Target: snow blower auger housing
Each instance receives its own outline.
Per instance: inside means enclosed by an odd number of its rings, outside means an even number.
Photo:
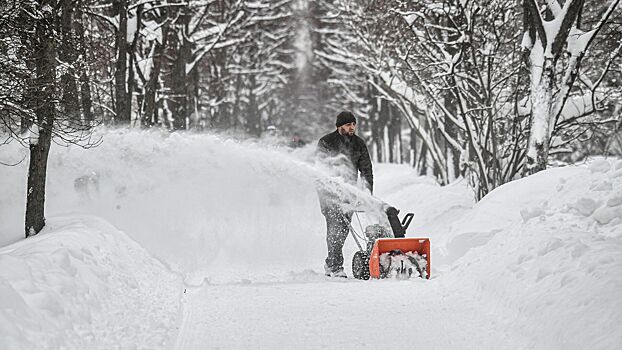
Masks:
[[[430,278],[430,242],[428,238],[406,238],[405,233],[413,218],[413,213],[406,214],[401,222],[397,216],[398,211],[391,207],[387,211],[393,235],[382,225],[370,225],[365,228],[364,235],[359,235],[351,225],[350,229],[359,249],[354,255],[352,263],[353,276],[358,279],[381,278],[393,277],[400,279],[406,279],[412,277]],[[367,244],[365,250],[359,240],[363,241]],[[355,212],[357,219],[359,214]]]

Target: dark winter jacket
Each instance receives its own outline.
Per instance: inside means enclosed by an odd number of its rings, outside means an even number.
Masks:
[[[345,174],[345,180],[351,183],[356,183],[360,171],[360,173],[370,191],[373,192],[373,173],[371,159],[366,145],[363,139],[354,134],[353,136],[341,135],[337,130],[322,137],[318,143],[318,151],[323,154],[330,157],[337,157],[342,155],[341,159],[345,159],[345,166],[349,168],[348,174]]]

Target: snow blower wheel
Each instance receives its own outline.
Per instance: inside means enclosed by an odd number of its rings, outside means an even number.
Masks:
[[[370,278],[369,263],[369,254],[364,251],[358,251],[353,255],[352,266],[352,270],[354,278],[358,279],[367,280]]]

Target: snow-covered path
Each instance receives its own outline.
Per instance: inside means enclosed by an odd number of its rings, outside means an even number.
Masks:
[[[206,286],[187,290],[184,306],[186,311],[176,346],[176,350],[207,349],[366,349],[388,348],[451,349],[529,349],[531,340],[512,330],[510,312],[498,303],[466,290],[444,285],[440,277],[428,281],[418,280],[400,281],[394,280],[372,281],[342,280],[326,280],[323,276],[310,273],[296,275],[297,280],[265,283],[242,283]]]
[[[216,252],[210,264],[188,278],[183,301],[183,320],[174,349],[315,349],[322,348],[345,349],[418,347],[432,349],[527,349],[528,341],[520,334],[510,331],[511,313],[500,303],[483,298],[475,286],[457,286],[446,283],[439,268],[445,257],[438,255],[438,263],[433,259],[432,280],[411,279],[407,281],[387,280],[358,281],[352,278],[345,280],[326,278],[321,272],[325,252],[323,218],[319,213],[315,197],[310,199],[311,204],[303,208],[298,202],[288,224],[278,225],[259,234],[271,235],[255,243],[238,241]],[[383,166],[376,167],[376,192],[379,197],[402,209],[402,214],[413,210],[417,215],[407,235],[437,231],[434,226],[444,226],[462,216],[473,205],[469,190],[463,185],[442,189],[430,179],[417,178],[408,167]],[[350,235],[344,248],[345,268],[350,276],[350,261],[357,248]],[[253,254],[251,247],[257,249],[264,244],[268,248],[256,261],[241,254],[238,250]],[[434,237],[435,243],[440,243],[444,237]],[[288,206],[286,202],[276,206],[281,209]],[[358,222],[354,218],[353,225],[358,230]],[[362,213],[363,225],[368,218]],[[505,340],[499,345],[499,337]],[[308,215],[298,216],[303,211]],[[293,221],[300,225],[291,226]]]

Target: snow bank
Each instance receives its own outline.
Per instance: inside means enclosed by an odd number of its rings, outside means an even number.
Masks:
[[[532,347],[544,349],[584,348],[613,349],[622,344],[622,301],[619,297],[622,293],[622,174],[622,161],[599,159],[585,165],[551,169],[505,185],[492,192],[476,205],[471,212],[449,225],[446,232],[449,237],[447,245],[441,249],[452,268],[444,277],[450,285],[459,285],[480,291],[481,296],[516,312],[513,321],[522,333],[539,340]]]
[[[163,348],[173,345],[180,307],[181,279],[170,272],[136,243],[103,220],[92,217],[67,217],[48,220],[46,228],[38,235],[0,249],[0,349],[61,349]]]

